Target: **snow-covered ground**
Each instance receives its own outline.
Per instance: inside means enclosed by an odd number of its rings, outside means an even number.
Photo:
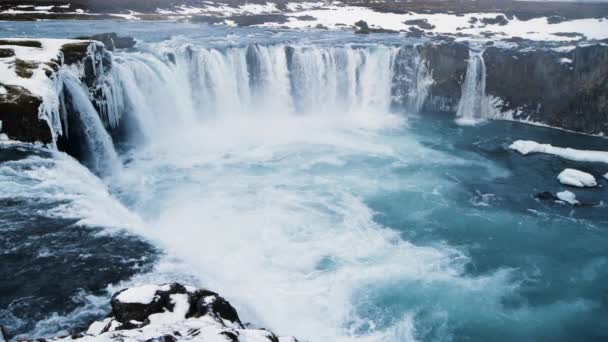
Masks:
[[[562,184],[567,185],[578,187],[593,187],[597,185],[596,179],[593,175],[578,170],[572,169],[565,169],[558,175],[558,179]]]
[[[522,20],[499,13],[469,13],[465,14],[443,13],[409,13],[405,14],[378,12],[366,7],[350,6],[337,2],[326,3],[322,2],[290,3],[286,5],[287,11],[280,11],[275,4],[269,2],[264,5],[248,4],[235,7],[210,2],[205,7],[191,7],[183,6],[170,10],[158,10],[158,13],[166,15],[208,15],[228,18],[236,15],[285,14],[288,22],[268,22],[257,26],[299,28],[313,28],[319,25],[333,29],[353,27],[358,20],[365,20],[371,27],[397,31],[408,31],[412,29],[421,29],[427,33],[444,34],[458,34],[481,38],[490,34],[504,38],[519,37],[532,40],[547,41],[569,41],[581,38],[562,35],[559,33],[576,33],[584,35],[589,39],[608,39],[608,19],[579,19],[550,24],[547,17]],[[505,19],[504,24],[486,22],[498,17]],[[422,27],[417,24],[421,21],[427,22]],[[227,20],[225,24],[234,25],[233,21]]]
[[[535,153],[542,153],[554,155],[570,160],[584,162],[597,162],[608,163],[608,152],[604,151],[598,151],[580,150],[569,148],[555,147],[549,144],[541,144],[534,141],[518,140],[509,146],[509,148],[515,150],[524,155]]]
[[[573,41],[580,40],[583,34],[587,39],[608,39],[608,19],[604,18],[595,19],[591,18],[561,21],[551,23],[547,17],[541,17],[525,20],[499,12],[473,13],[458,14],[454,13],[420,13],[410,12],[403,14],[399,13],[379,12],[367,7],[351,6],[338,1],[291,2],[279,7],[276,3],[231,5],[204,0],[199,6],[176,6],[169,9],[157,9],[155,13],[171,20],[179,20],[198,15],[202,15],[223,18],[222,24],[237,25],[230,17],[249,15],[284,15],[286,20],[277,20],[269,17],[266,21],[256,26],[270,27],[305,28],[325,27],[332,29],[351,29],[357,21],[364,20],[372,28],[401,31],[421,30],[428,34],[455,35],[461,40],[473,38],[486,38],[490,36],[502,39],[517,37],[539,41]],[[0,14],[38,14],[53,15],[54,6],[17,6],[0,12]],[[127,20],[139,20],[145,18],[145,14],[132,11],[125,11],[111,16]],[[72,8],[64,4],[61,8],[61,14],[94,15],[77,8]]]
[[[18,86],[28,89],[33,94],[46,99],[48,95],[55,95],[55,91],[45,72],[51,68],[46,64],[54,60],[59,60],[61,48],[66,44],[75,43],[82,43],[82,41],[65,39],[35,39],[35,41],[40,43],[42,47],[24,46],[19,45],[20,42],[31,42],[31,39],[10,38],[12,39],[3,39],[4,43],[0,48],[13,50],[14,54],[12,57],[0,58],[0,84]],[[36,67],[32,69],[32,77],[20,77],[17,73],[16,60],[27,62]],[[12,42],[16,44],[9,44]]]

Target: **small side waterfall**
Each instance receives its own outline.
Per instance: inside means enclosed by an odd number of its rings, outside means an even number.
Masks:
[[[428,95],[430,86],[433,84],[433,79],[431,74],[427,67],[427,64],[419,54],[416,46],[402,46],[396,56],[392,83],[392,99],[394,106],[403,107],[411,113],[417,113],[421,110]]]
[[[111,138],[105,128],[100,116],[91,102],[87,93],[79,80],[67,70],[60,70],[59,77],[62,83],[62,112],[71,117],[63,119],[66,126],[68,122],[75,127],[64,127],[65,131],[77,132],[77,136],[71,138],[78,138],[82,145],[80,147],[81,158],[84,164],[97,174],[103,176],[109,175],[119,164],[118,157]]]
[[[471,49],[469,52],[469,57],[465,79],[462,89],[461,99],[458,106],[457,117],[458,124],[474,124],[490,117],[491,113],[491,106],[485,92],[486,86],[486,70],[483,58],[483,50]]]

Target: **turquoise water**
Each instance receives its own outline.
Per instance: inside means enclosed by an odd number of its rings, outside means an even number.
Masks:
[[[146,80],[141,114],[144,141],[130,141],[118,148],[122,166],[102,181],[66,155],[29,146],[3,147],[0,151],[0,181],[3,186],[0,249],[15,262],[0,261],[4,273],[16,276],[0,278],[1,302],[9,304],[0,314],[10,333],[31,336],[49,335],[103,316],[109,292],[126,285],[177,280],[214,289],[235,304],[242,318],[277,332],[315,341],[598,341],[607,340],[608,216],[606,193],[608,164],[571,162],[551,155],[521,155],[507,148],[513,141],[523,139],[588,150],[608,150],[608,140],[510,122],[488,122],[473,126],[458,126],[453,117],[432,113],[391,112],[380,105],[321,108],[304,113],[288,113],[270,105],[280,102],[276,93],[265,102],[242,113],[225,110],[231,104],[218,101],[214,115],[197,116],[205,107],[187,108],[179,95],[192,90],[179,83],[160,88],[157,79],[172,80],[179,72],[166,66],[161,77],[146,76],[145,69],[128,69],[150,60],[155,52],[191,41],[196,46],[246,45],[252,43],[371,46],[369,58],[384,62],[386,47],[401,44],[399,36],[353,37],[346,33],[296,32],[216,28],[185,24],[46,22],[38,23],[0,23],[0,35],[64,37],[113,30],[140,38],[143,52],[117,52],[121,66]],[[578,207],[535,199],[537,192],[565,190],[556,177],[567,166],[594,174],[600,186],[592,189],[571,189],[580,201],[594,206]],[[58,246],[69,238],[71,249],[42,250],[49,245]],[[40,283],[62,283],[59,289],[38,290]],[[368,83],[368,95],[382,85]],[[33,315],[42,301],[46,313]],[[32,238],[46,244],[17,243]],[[68,268],[74,259],[83,267]],[[49,226],[48,235],[39,229]]]

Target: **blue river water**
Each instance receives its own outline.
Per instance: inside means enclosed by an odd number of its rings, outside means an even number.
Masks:
[[[449,116],[433,113],[411,113],[391,110],[382,67],[404,40],[396,35],[355,36],[349,33],[268,31],[264,29],[211,27],[182,23],[51,22],[0,23],[0,36],[63,38],[112,31],[140,39],[137,50],[115,53],[121,72],[140,82],[125,83],[125,89],[142,96],[131,103],[145,139],[116,144],[121,166],[110,175],[100,178],[66,154],[25,144],[4,144],[0,149],[0,320],[11,336],[30,337],[50,336],[82,327],[107,314],[110,292],[129,285],[148,282],[179,281],[216,290],[236,306],[244,320],[310,341],[602,341],[608,339],[608,225],[606,164],[575,162],[544,154],[523,156],[507,147],[521,139],[587,150],[608,150],[608,140],[513,122],[489,121],[473,126],[460,126]],[[296,82],[272,68],[272,81],[263,86],[239,84],[239,66],[240,46],[266,45],[258,51],[274,65],[282,63],[273,47],[288,44],[308,46],[299,50],[303,69],[331,55],[359,61],[358,45],[367,49],[358,75],[355,98],[336,100],[314,86],[322,80],[331,85],[330,67],[317,78],[303,77]],[[565,191],[556,176],[567,167],[595,174],[599,187],[571,190],[581,202],[594,204],[580,207],[536,199],[536,193]],[[164,66],[157,55],[174,50],[178,60],[189,55],[188,44],[200,48],[201,60],[227,72],[217,75],[206,69],[202,87],[184,86],[183,69]],[[285,100],[283,85],[304,89]],[[347,92],[340,85],[351,81],[336,77],[338,90]],[[212,48],[236,47],[219,55]]]

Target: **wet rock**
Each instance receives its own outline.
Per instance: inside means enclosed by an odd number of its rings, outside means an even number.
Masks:
[[[559,201],[559,198],[551,192],[545,191],[546,192],[541,192],[536,194],[535,197],[540,200],[545,201]]]
[[[437,44],[426,44],[419,46],[419,53],[423,59],[427,62],[427,67],[433,76],[433,83],[429,89],[429,94],[423,106],[423,110],[427,111],[455,113],[457,109],[461,93],[461,87],[466,73],[467,65],[467,60],[469,56],[469,48],[466,44],[451,42]]]
[[[484,54],[487,73],[486,82],[486,93],[498,99],[496,106],[501,112],[509,113],[515,119],[525,119],[579,132],[594,134],[608,133],[608,47],[599,45],[579,47],[568,53],[562,53],[551,50],[539,49],[528,51],[509,50],[496,47],[488,47]],[[564,59],[572,63],[563,63]]]
[[[52,136],[48,124],[44,121],[39,119],[38,110],[42,102],[41,98],[34,95],[23,87],[0,84],[6,90],[5,94],[0,94],[0,120],[2,124],[0,133],[6,134],[10,139],[28,142],[37,142],[48,143],[52,142]]]

